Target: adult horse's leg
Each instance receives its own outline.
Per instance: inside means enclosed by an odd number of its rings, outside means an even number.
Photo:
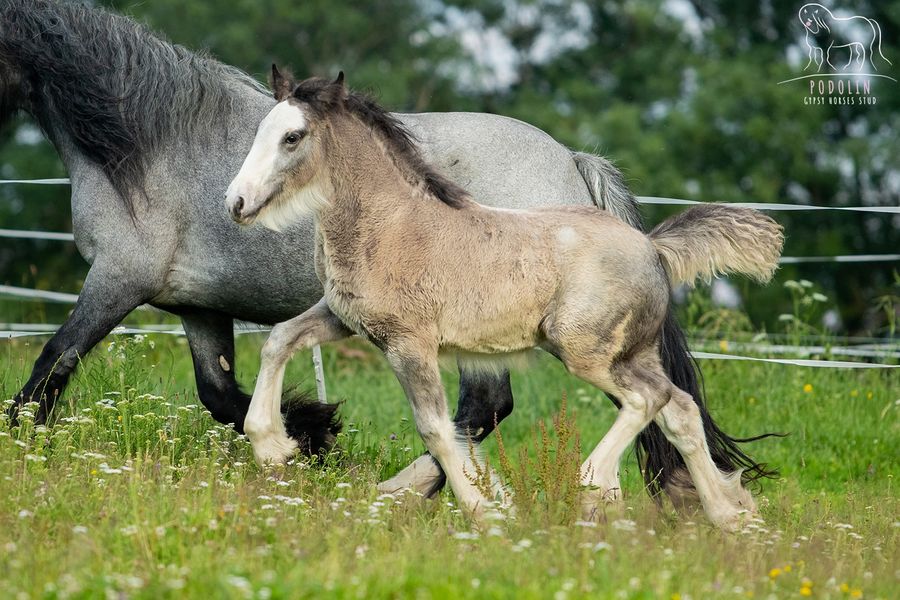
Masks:
[[[30,378],[16,397],[9,415],[14,419],[20,407],[27,402],[34,401],[40,403],[35,417],[37,422],[44,422],[79,361],[129,313],[144,302],[149,296],[144,288],[112,269],[106,269],[95,262],[89,272],[74,309],[69,317],[52,338],[46,343],[34,365]]]
[[[250,402],[250,396],[240,390],[235,375],[233,318],[219,312],[199,310],[182,314],[182,321],[188,340],[192,356],[198,393],[201,402],[210,412],[213,418],[221,423],[232,424],[238,432],[243,433],[244,422]]]
[[[481,443],[494,429],[496,425],[513,411],[513,398],[511,389],[509,370],[498,373],[490,373],[464,370],[460,367],[460,380],[459,401],[456,414],[453,420],[458,436],[470,438],[474,443]],[[395,476],[378,485],[378,490],[384,493],[394,493],[403,489],[410,489],[421,493],[428,497],[435,495],[446,483],[446,476],[438,463],[431,454],[426,452]]]

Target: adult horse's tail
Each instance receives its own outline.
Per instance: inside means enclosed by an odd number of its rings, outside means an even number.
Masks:
[[[740,471],[743,482],[748,483],[762,478],[774,476],[778,473],[755,461],[740,448],[739,444],[764,438],[773,434],[767,434],[745,439],[733,438],[721,430],[712,418],[705,404],[701,371],[688,350],[687,341],[670,304],[662,330],[661,354],[665,371],[672,383],[692,396],[700,412],[711,456],[719,469],[727,473]],[[648,492],[657,500],[664,489],[674,504],[680,506],[696,504],[699,500],[681,455],[655,423],[651,423],[638,437],[635,449]],[[637,229],[644,230],[636,200],[628,188],[620,171],[608,160],[591,154],[574,152],[573,158],[588,187],[597,206],[610,212]],[[618,399],[611,397],[614,404],[620,405]]]

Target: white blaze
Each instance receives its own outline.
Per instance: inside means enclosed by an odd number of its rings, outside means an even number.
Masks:
[[[231,183],[227,192],[228,201],[230,206],[239,196],[244,198],[244,213],[254,212],[261,203],[268,199],[275,190],[280,175],[290,163],[294,156],[282,146],[283,137],[289,132],[306,130],[307,120],[303,110],[295,104],[288,101],[284,101],[277,104],[262,121],[259,126],[252,146],[238,174]]]

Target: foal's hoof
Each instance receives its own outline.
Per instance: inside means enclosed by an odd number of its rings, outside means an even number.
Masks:
[[[710,514],[709,518],[716,527],[726,532],[733,533],[743,530],[748,524],[753,523],[761,525],[765,522],[755,513],[749,510],[725,511],[718,514]]]
[[[284,464],[297,453],[299,447],[297,441],[285,435],[271,435],[259,437],[249,435],[256,462],[261,466],[271,465],[271,466]]]
[[[609,509],[618,510],[622,507],[622,496],[620,488],[603,489],[586,487],[579,495],[579,500],[581,508],[581,516],[583,521],[594,522],[601,520],[605,515]]]
[[[421,494],[428,497],[440,490],[444,483],[445,479],[443,472],[430,454],[424,454],[393,477],[377,485],[377,490],[381,493],[394,494],[406,490]]]

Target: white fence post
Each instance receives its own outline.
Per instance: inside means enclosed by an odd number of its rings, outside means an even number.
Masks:
[[[323,364],[322,359],[321,349],[319,345],[315,345],[313,348],[313,362],[318,400],[321,403],[327,403],[326,389]]]

